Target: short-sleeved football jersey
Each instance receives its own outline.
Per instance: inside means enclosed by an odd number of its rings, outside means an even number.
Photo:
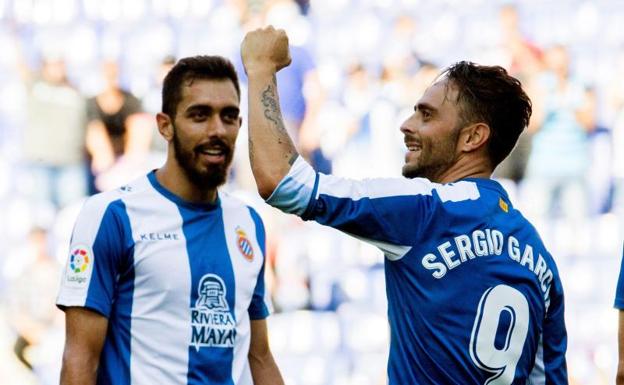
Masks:
[[[532,225],[512,206],[506,193],[498,183],[489,179],[469,179],[442,185],[420,178],[374,179],[355,181],[317,173],[300,157],[266,202],[283,210],[337,229],[377,246],[384,252],[388,311],[391,334],[388,373],[390,385],[443,384],[448,385],[567,384],[565,354],[567,342],[564,320],[564,297],[556,266]]]
[[[229,195],[220,192],[216,204],[195,204],[184,201],[161,186],[153,173],[117,190],[96,195],[87,200],[76,222],[72,237],[70,251],[57,302],[62,309],[72,306],[88,308],[109,318],[109,326],[99,365],[98,384],[130,385],[177,384],[253,385],[247,357],[250,343],[250,320],[266,318],[270,311],[263,280],[265,240],[263,223],[255,211]]]

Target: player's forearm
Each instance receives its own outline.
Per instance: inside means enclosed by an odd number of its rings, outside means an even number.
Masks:
[[[287,174],[298,155],[295,147],[285,128],[280,110],[275,71],[268,69],[248,70],[249,88],[249,152],[250,162],[260,195],[264,198],[268,198],[283,178]]]
[[[624,363],[622,362],[621,361],[618,365],[618,367],[616,377],[616,385],[624,385]]]
[[[79,354],[74,354],[66,350],[63,356],[63,361],[61,373],[60,385],[95,385],[97,377],[98,360],[90,359]]]
[[[624,309],[619,311],[618,342],[618,352],[619,358],[617,374],[616,379],[616,385],[624,385]]]
[[[270,351],[269,351],[264,354],[258,355],[251,352],[248,357],[254,385],[283,385],[284,383],[283,379],[279,370]]]

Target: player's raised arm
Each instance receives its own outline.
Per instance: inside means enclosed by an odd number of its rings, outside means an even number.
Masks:
[[[272,26],[250,32],[246,36],[241,47],[241,56],[248,77],[249,91],[249,151],[252,170],[261,196],[265,199],[269,197],[275,188],[287,173],[298,155],[294,145],[285,128],[280,108],[275,75],[280,69],[289,65],[291,61],[288,45],[288,38],[283,30],[275,30]]]

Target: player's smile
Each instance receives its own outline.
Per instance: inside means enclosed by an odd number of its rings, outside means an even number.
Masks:
[[[232,151],[230,147],[218,138],[207,143],[201,144],[195,147],[194,152],[201,160],[205,164],[223,164],[228,160],[229,156]]]
[[[408,139],[407,134],[404,141],[407,149],[405,156],[405,163],[411,163],[416,161],[418,157],[422,154],[422,146],[420,142],[415,141]]]

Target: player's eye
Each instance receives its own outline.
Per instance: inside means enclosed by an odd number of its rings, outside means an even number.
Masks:
[[[236,123],[236,122],[238,119],[238,113],[232,112],[229,112],[222,114],[222,118],[225,123],[232,124]]]
[[[207,114],[205,112],[201,111],[192,111],[189,116],[192,120],[197,121],[202,121],[206,119],[207,118]]]

